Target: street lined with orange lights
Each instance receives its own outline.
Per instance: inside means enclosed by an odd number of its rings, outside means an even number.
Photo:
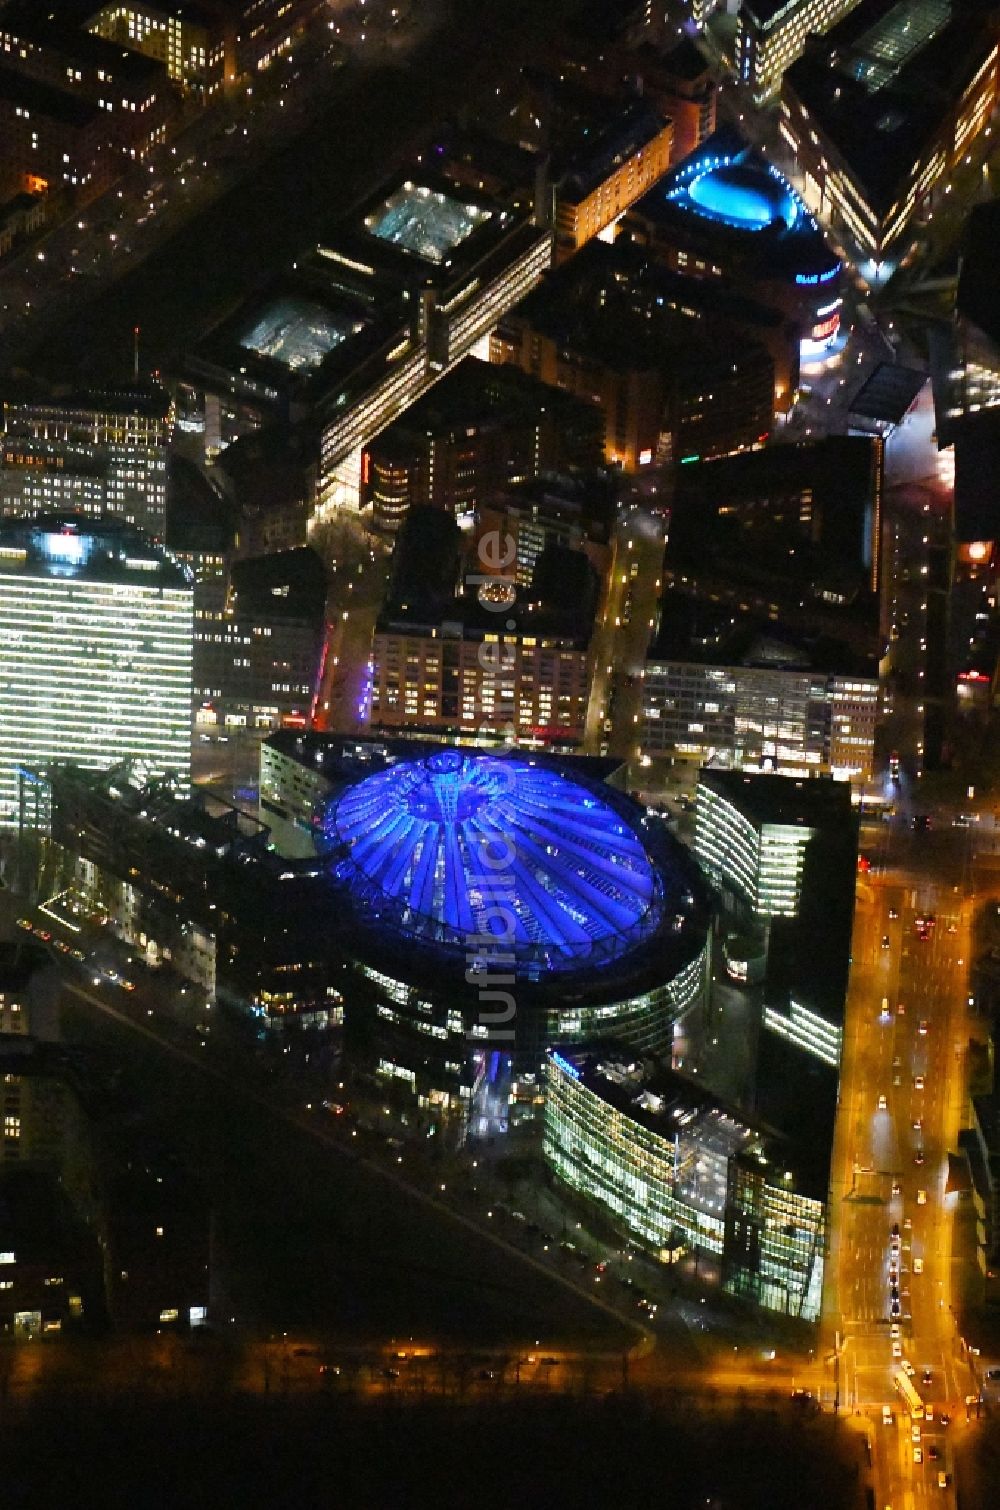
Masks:
[[[966,1014],[971,905],[950,878],[927,881],[922,863],[920,876],[906,868],[872,873],[859,882],[831,1206],[831,1241],[824,1312],[824,1349],[832,1359],[836,1403],[869,1417],[878,1509],[904,1510],[928,1497],[943,1506],[953,1503],[952,1434],[965,1428],[967,1398],[977,1391],[956,1322],[952,1290],[954,1193],[948,1189],[949,1152],[956,1150],[966,1086],[968,1037]],[[884,847],[909,862],[916,841],[905,829]]]

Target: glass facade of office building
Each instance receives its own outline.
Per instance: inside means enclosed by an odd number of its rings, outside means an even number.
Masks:
[[[561,1182],[601,1210],[623,1236],[665,1262],[685,1251],[716,1262],[725,1289],[766,1308],[812,1321],[818,1318],[822,1291],[825,1203],[800,1192],[775,1150],[775,1142],[692,1083],[667,1069],[649,1075],[634,1064],[616,1062],[610,1051],[604,1059],[576,1052],[548,1054],[543,1147],[547,1165]]]
[[[784,1172],[778,1172],[752,1158],[742,1158],[731,1165],[726,1219],[724,1285],[731,1293],[749,1299],[764,1308],[798,1316],[806,1320],[817,1321],[821,1310],[825,1235],[825,1204],[795,1191]]]
[[[126,761],[141,762],[150,775],[172,772],[185,783],[190,772],[193,617],[193,589],[183,569],[139,532],[113,522],[47,514],[30,521],[8,521],[0,527],[0,824],[18,820],[19,770],[42,771],[58,760],[97,770]]]
[[[752,771],[771,771],[791,777],[830,774],[857,782],[871,778],[879,706],[877,678],[862,679],[779,666],[719,666],[697,661],[650,659],[646,665],[643,685],[642,750],[645,756]]]
[[[816,833],[810,825],[790,823],[759,823],[747,816],[737,803],[702,779],[697,787],[695,853],[709,874],[739,891],[757,917],[793,916],[797,913],[806,846]]]

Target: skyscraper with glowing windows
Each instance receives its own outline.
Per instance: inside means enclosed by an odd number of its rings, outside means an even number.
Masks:
[[[57,761],[72,761],[89,768],[104,768],[127,760],[142,764],[149,774],[174,772],[183,780],[189,775],[192,682],[193,588],[184,569],[142,533],[111,519],[94,520],[81,515],[51,514],[0,522],[0,823],[17,822],[21,771],[41,772]]]

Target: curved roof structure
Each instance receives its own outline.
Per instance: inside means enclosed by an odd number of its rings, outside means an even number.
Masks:
[[[681,161],[634,206],[634,216],[666,231],[668,235],[682,235],[685,245],[700,255],[716,257],[726,267],[725,257],[735,255],[743,267],[752,267],[758,277],[783,278],[805,286],[824,285],[838,277],[841,265],[839,257],[826,243],[822,229],[801,196],[774,164],[730,127],[721,127]]]
[[[508,757],[448,750],[388,767],[348,787],[332,799],[322,823],[336,879],[349,889],[360,919],[425,942],[461,949],[465,954],[512,954],[516,965],[555,970],[588,967],[616,959],[657,929],[664,915],[664,877],[649,856],[641,836],[607,789],[575,780],[551,768]]]
[[[799,212],[799,206],[788,185],[774,173],[764,169],[737,163],[725,164],[697,173],[687,186],[687,193],[693,209],[709,217],[748,231],[759,230],[780,220],[787,226],[794,224]]]

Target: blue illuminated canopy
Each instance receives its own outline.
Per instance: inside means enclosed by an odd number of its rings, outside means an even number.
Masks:
[[[723,164],[705,170],[695,175],[687,186],[687,192],[693,209],[710,218],[747,230],[762,229],[781,219],[788,226],[793,225],[798,215],[798,204],[788,185],[774,173],[738,164]]]
[[[322,822],[336,880],[348,888],[361,919],[421,941],[460,948],[468,955],[509,955],[515,966],[557,971],[615,960],[658,928],[664,912],[663,881],[626,809],[605,790],[521,759],[448,750],[386,767],[333,797]]]
[[[712,258],[717,271],[735,272],[734,256],[744,276],[792,281],[803,287],[831,285],[840,273],[840,260],[827,245],[820,226],[805,201],[777,166],[730,127],[721,127],[667,173],[661,183],[640,200],[635,214],[665,227],[669,243],[698,259]]]

